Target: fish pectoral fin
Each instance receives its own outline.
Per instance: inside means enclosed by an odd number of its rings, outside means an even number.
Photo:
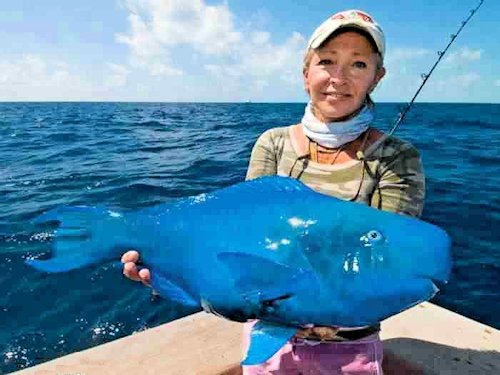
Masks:
[[[247,353],[242,365],[255,365],[260,364],[268,360],[277,352],[296,334],[297,330],[295,327],[283,326],[267,322],[259,321],[253,328],[251,332],[250,343]]]
[[[311,270],[292,267],[258,256],[245,253],[229,252],[219,253],[218,258],[228,269],[234,281],[236,287],[243,297],[252,299],[269,300],[281,296],[294,294],[303,288],[310,288],[316,285],[314,276]]]
[[[193,296],[181,287],[159,272],[155,270],[152,270],[151,275],[151,286],[162,295],[167,298],[171,300],[182,304],[186,306],[193,307],[200,307],[200,302],[195,300]]]

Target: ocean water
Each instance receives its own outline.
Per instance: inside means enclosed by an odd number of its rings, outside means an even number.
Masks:
[[[110,263],[62,274],[45,275],[25,266],[24,259],[50,252],[51,235],[29,222],[40,213],[57,205],[80,204],[102,204],[124,208],[137,208],[152,205],[230,185],[243,180],[252,146],[259,134],[271,127],[288,125],[299,121],[305,104],[176,104],[154,103],[0,103],[0,372],[10,372],[140,331],[193,312],[171,302],[152,296],[149,289],[122,278],[120,264]],[[439,225],[449,232],[453,240],[454,266],[451,281],[433,302],[500,329],[500,169],[500,104],[416,104],[396,135],[411,142],[421,151],[427,178],[427,194],[424,219]],[[377,127],[387,130],[400,108],[398,104],[378,104]]]

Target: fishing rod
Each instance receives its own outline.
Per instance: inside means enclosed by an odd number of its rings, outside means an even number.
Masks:
[[[473,16],[479,9],[485,0],[480,0],[480,1],[476,8],[472,9],[468,17],[462,22],[460,27],[456,33],[450,36],[451,39],[445,49],[437,52],[438,58],[428,73],[421,74],[422,82],[420,86],[409,103],[407,103],[404,109],[399,114],[392,128],[389,133],[383,135],[379,140],[374,143],[363,153],[362,151],[358,151],[357,156],[360,160],[369,155],[378,148],[378,146],[394,133],[403,120],[410,109],[414,102],[436,67],[460,33],[464,28]]]

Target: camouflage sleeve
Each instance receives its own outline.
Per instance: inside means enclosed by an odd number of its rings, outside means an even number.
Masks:
[[[406,143],[404,143],[398,152],[387,158],[381,163],[379,171],[379,180],[378,185],[372,198],[371,205],[380,209],[417,217],[421,216],[423,208],[425,193],[425,178],[420,156],[416,148]]]
[[[267,175],[275,175],[277,172],[277,157],[272,138],[272,133],[270,129],[261,135],[256,142],[252,150],[250,158],[249,165],[246,176],[246,180],[248,180]]]

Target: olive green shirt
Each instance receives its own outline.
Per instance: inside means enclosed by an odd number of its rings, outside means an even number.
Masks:
[[[395,212],[413,216],[420,216],[422,212],[425,193],[425,179],[419,152],[410,144],[394,137],[388,137],[365,161],[353,160],[344,163],[331,165],[322,164],[312,161],[307,158],[300,158],[290,142],[289,127],[277,127],[264,132],[258,139],[252,151],[246,178],[251,179],[266,175],[279,175],[297,178],[316,191],[343,199],[359,202],[387,211]]]

